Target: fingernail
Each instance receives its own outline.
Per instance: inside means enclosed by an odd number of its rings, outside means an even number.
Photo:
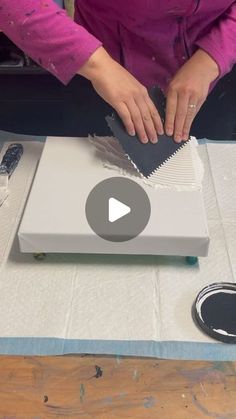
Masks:
[[[173,131],[170,129],[166,129],[166,132],[167,136],[172,136],[173,135]]]
[[[159,135],[164,135],[164,130],[163,129],[159,129],[158,132]]]
[[[135,136],[135,131],[129,131],[129,135],[131,136]]]
[[[158,142],[158,138],[156,137],[153,138],[149,140],[154,144],[156,144]]]
[[[142,137],[141,141],[146,144],[147,142],[148,144],[148,140],[149,141],[147,137]]]
[[[181,141],[181,137],[178,135],[174,137],[175,142],[180,143]]]

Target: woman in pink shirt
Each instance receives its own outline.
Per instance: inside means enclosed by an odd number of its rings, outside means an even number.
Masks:
[[[232,0],[119,0],[75,0],[75,22],[67,16],[66,12],[58,7],[53,0],[0,0],[0,27],[8,37],[38,63],[66,84],[78,73],[90,80],[97,93],[117,111],[131,136],[136,132],[143,144],[149,140],[154,143],[164,130],[169,135],[173,135],[177,142],[187,139],[193,121],[209,93],[220,78],[231,70],[236,61],[236,2]],[[167,99],[166,119],[164,128],[158,113],[147,93],[147,87],[157,84],[166,91]]]

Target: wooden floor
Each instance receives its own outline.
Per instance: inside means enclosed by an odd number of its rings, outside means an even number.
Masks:
[[[80,356],[48,357],[0,357],[0,419],[16,419],[78,418],[121,419],[125,418],[156,419],[198,419],[205,418],[232,419],[236,418],[236,363],[228,362],[209,363],[205,362],[166,361],[150,358],[139,358],[95,356]]]

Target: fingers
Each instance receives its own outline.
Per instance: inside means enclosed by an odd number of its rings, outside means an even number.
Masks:
[[[188,108],[185,119],[184,124],[182,130],[182,137],[183,141],[187,141],[189,137],[191,127],[194,119],[199,110],[200,110],[201,104],[198,104],[198,99],[195,97],[190,97]],[[192,104],[196,104],[196,107],[192,107],[189,105],[194,105]]]
[[[189,136],[190,129],[194,119],[201,106],[199,103],[199,98],[195,95],[190,95],[184,92],[183,93],[172,92],[167,96],[166,119],[165,127],[167,135],[172,136],[177,143],[188,140]]]
[[[136,133],[142,143],[146,144],[149,140],[148,136],[146,132],[141,113],[138,107],[135,103],[135,101],[127,103],[128,104],[122,103],[118,108],[117,106],[117,111],[122,120],[127,131],[129,135],[134,136]]]
[[[198,94],[197,89],[189,88],[184,85],[180,87],[171,84],[168,91],[167,98],[166,113],[165,130],[167,135],[173,136],[175,141],[178,143],[182,141],[186,141],[189,139],[189,135],[192,124],[195,117],[205,100],[206,94]]]
[[[121,118],[129,135],[134,135],[136,133],[141,142],[145,144],[149,141],[155,144],[158,140],[158,134],[163,135],[164,131],[162,122],[158,112],[155,106],[151,100],[145,88],[143,90],[134,96],[123,102],[117,106],[116,110]]]
[[[190,129],[194,119],[196,115],[200,108],[200,106],[198,103],[198,98],[195,96],[190,96],[183,94],[178,96],[178,99],[176,109],[173,132],[174,139],[178,144],[182,141],[187,141],[189,138]]]
[[[178,97],[178,100],[176,110],[174,128],[174,140],[179,143],[183,140],[183,128],[185,123],[186,115],[188,115],[189,105],[189,96],[185,94],[183,94]]]
[[[138,94],[134,95],[134,97],[129,99],[127,105],[131,113],[131,117],[133,121],[137,134],[142,143],[147,143],[149,139],[154,145],[158,140],[158,134],[161,135],[164,133],[161,119],[159,115],[158,111],[149,96],[147,89],[142,86]]]
[[[148,138],[152,143],[157,143],[158,140],[157,135],[157,131],[153,120],[152,115],[146,103],[143,98],[137,98],[136,101],[130,101],[129,106],[130,111],[132,116],[136,131],[141,141],[145,143],[148,142]]]
[[[173,90],[170,87],[170,89],[167,96],[166,109],[165,132],[166,131],[167,136],[172,136],[174,133],[175,115],[176,117],[177,104],[178,100],[177,96],[177,92]]]
[[[116,110],[122,121],[127,131],[130,136],[134,136],[135,134],[135,127],[129,110],[126,104],[124,103],[120,103],[119,106],[117,106]]]
[[[157,142],[157,134],[154,125],[150,116],[149,112],[145,110],[144,106],[139,102],[137,105],[136,102],[131,100],[128,104],[134,124],[135,128],[135,130],[139,138],[142,143],[147,143],[150,139],[150,142],[155,143]]]
[[[151,115],[154,126],[158,135],[163,135],[164,133],[163,124],[160,116],[157,109],[154,104],[150,98],[148,94],[146,96],[146,103]]]

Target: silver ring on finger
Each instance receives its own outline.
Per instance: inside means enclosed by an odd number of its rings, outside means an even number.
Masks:
[[[196,109],[197,107],[197,105],[195,104],[190,104],[187,106],[191,109]]]

